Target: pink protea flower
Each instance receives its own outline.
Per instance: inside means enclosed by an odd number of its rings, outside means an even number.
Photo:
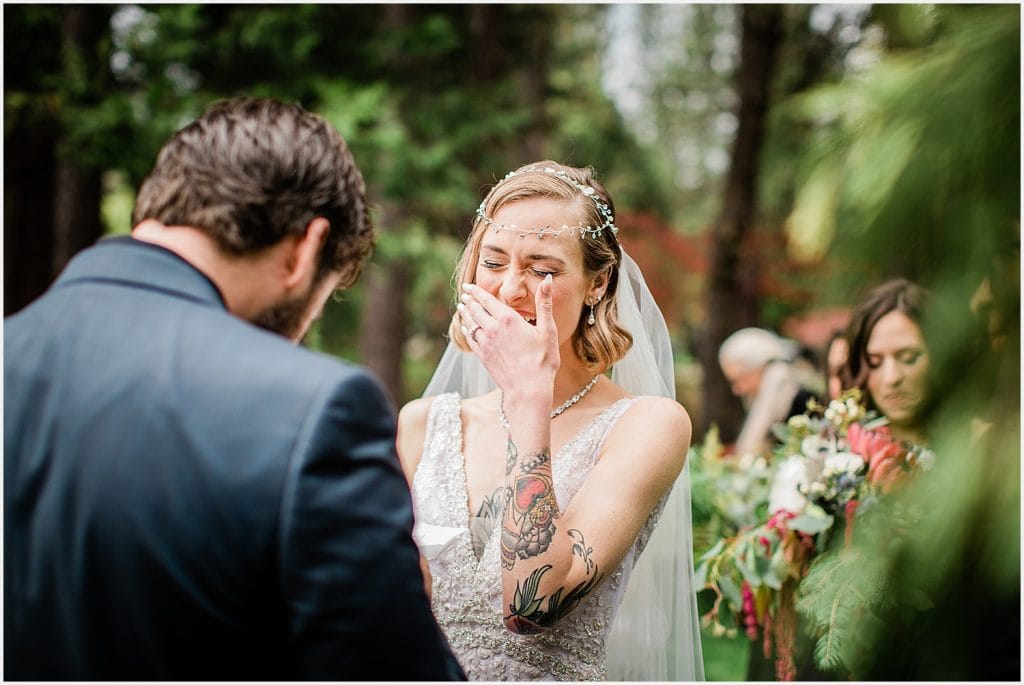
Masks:
[[[856,423],[849,426],[846,438],[851,451],[862,456],[868,464],[867,477],[868,482],[879,487],[887,492],[898,479],[903,470],[902,465],[905,460],[907,451],[899,442],[894,439],[888,427],[869,430]]]

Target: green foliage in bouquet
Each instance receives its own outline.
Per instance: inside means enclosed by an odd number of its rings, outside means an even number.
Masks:
[[[697,550],[705,550],[718,539],[734,535],[742,529],[767,519],[768,494],[772,473],[770,457],[747,455],[736,457],[725,454],[724,446],[720,443],[717,427],[713,426],[706,434],[704,442],[691,450],[688,459],[691,469],[691,497]]]
[[[874,648],[877,636],[882,633],[886,622],[899,612],[905,615],[930,608],[931,600],[911,578],[893,573],[893,561],[913,531],[917,530],[925,513],[902,496],[876,498],[873,502],[862,504],[857,511],[857,525],[850,544],[820,557],[811,565],[801,583],[796,608],[807,631],[815,638],[814,661],[823,670],[851,672],[856,676],[865,658]]]
[[[796,608],[809,616],[819,668],[827,669],[848,668],[852,662],[843,651],[861,648],[845,628],[869,620],[875,607],[886,607],[892,602],[883,566],[873,570],[869,552],[842,554],[851,547],[856,522],[887,517],[888,527],[870,526],[872,533],[884,528],[894,541],[919,518],[919,512],[889,505],[887,495],[915,472],[932,468],[935,455],[924,448],[895,441],[884,420],[863,407],[858,389],[850,391],[826,407],[813,403],[806,414],[795,416],[775,428],[781,444],[770,458],[773,469],[765,517],[715,542],[697,561],[696,585],[713,595],[702,622],[716,634],[734,634],[740,624],[750,640],[762,639],[766,658],[774,653],[778,679],[786,680],[795,677],[795,638]],[[836,573],[850,576],[836,594]],[[884,547],[886,539],[875,541]]]

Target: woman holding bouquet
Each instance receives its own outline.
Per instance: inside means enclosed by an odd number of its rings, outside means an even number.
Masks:
[[[867,409],[876,411],[887,418],[894,437],[905,442],[925,444],[923,420],[931,393],[929,349],[921,328],[922,317],[929,298],[928,291],[905,279],[895,279],[887,282],[871,291],[865,299],[854,308],[845,336],[849,351],[846,364],[839,373],[845,389],[860,388]]]

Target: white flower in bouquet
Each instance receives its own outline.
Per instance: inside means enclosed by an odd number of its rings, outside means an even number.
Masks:
[[[737,464],[741,470],[746,470],[753,466],[756,456],[753,452],[745,452],[738,457]]]
[[[827,493],[828,489],[824,483],[819,481],[814,481],[808,486],[809,495],[818,498],[823,497]]]
[[[911,450],[907,460],[911,465],[915,466],[923,471],[928,471],[934,466],[936,458],[935,453],[927,448],[920,447]]]
[[[853,398],[851,397],[846,399],[845,403],[846,409],[845,414],[848,422],[856,421],[862,417],[864,413],[862,406]]]
[[[851,452],[838,452],[832,453],[825,457],[823,476],[827,477],[844,474],[855,475],[866,465],[864,459],[860,456]]]
[[[824,437],[817,435],[812,435],[804,438],[801,442],[801,452],[804,457],[811,459],[817,458],[824,453],[830,452],[830,441]]]
[[[810,417],[805,414],[798,414],[788,418],[788,425],[793,429],[810,429],[811,425]]]
[[[769,512],[775,512],[782,509],[798,515],[808,502],[800,490],[807,487],[809,480],[803,456],[791,456],[780,464],[769,494]]]

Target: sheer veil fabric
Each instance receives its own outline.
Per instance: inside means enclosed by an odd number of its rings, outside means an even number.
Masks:
[[[703,666],[694,583],[690,494],[690,466],[687,462],[672,489],[657,525],[643,553],[633,569],[608,640],[607,668],[609,680],[654,681],[703,681]],[[627,355],[612,368],[611,380],[634,396],[660,396],[675,399],[675,385],[671,345],[665,321],[635,261],[623,250],[616,299],[620,324],[633,335],[633,344]],[[456,391],[463,397],[474,397],[490,391],[495,387],[482,363],[471,353],[464,353],[449,343],[424,393],[425,397]]]

